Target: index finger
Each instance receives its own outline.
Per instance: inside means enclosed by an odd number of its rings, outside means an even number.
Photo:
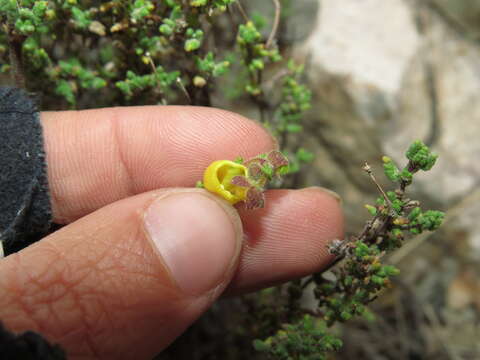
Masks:
[[[219,159],[233,159],[239,156],[248,158],[275,148],[275,140],[260,125],[242,116],[222,110],[210,108],[177,106],[146,106],[142,107],[109,108],[92,110],[42,113],[41,117],[44,133],[50,192],[55,223],[68,223],[117,200],[162,187],[172,187],[193,186],[197,180],[201,180],[203,172],[210,162]]]

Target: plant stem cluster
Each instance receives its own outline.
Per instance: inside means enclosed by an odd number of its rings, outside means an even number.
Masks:
[[[249,15],[236,0],[154,0],[66,1],[0,0],[0,21],[3,25],[0,34],[0,64],[0,73],[10,74],[16,85],[41,94],[43,106],[57,109],[150,104],[182,104],[211,106],[217,97],[220,103],[230,94],[248,101],[259,109],[260,119],[278,138],[290,161],[290,172],[298,172],[303,165],[312,161],[314,155],[305,149],[294,148],[287,143],[288,134],[299,134],[303,130],[301,121],[311,104],[311,92],[302,82],[304,68],[283,57],[274,37],[285,14],[279,1],[275,1],[275,20],[269,36],[265,36],[262,31],[268,22],[266,18],[258,14]]]
[[[45,97],[60,95],[72,109],[77,107],[80,98],[94,96],[97,100],[105,98],[105,105],[123,105],[131,103],[145,102],[162,104],[183,102],[202,105],[209,105],[207,89],[213,86],[213,79],[224,75],[229,66],[229,62],[216,57],[208,44],[207,31],[210,38],[216,20],[234,0],[177,0],[155,1],[141,0],[129,1],[115,0],[102,2],[69,0],[62,1],[0,0],[0,18],[3,32],[0,36],[0,57],[14,54],[18,61],[3,61],[0,71],[14,75],[20,73],[30,81],[21,83],[14,77],[17,85],[32,91],[42,90]],[[43,90],[52,85],[52,94]]]
[[[372,216],[360,234],[344,240],[335,240],[329,246],[329,250],[336,258],[328,276],[321,273],[315,274],[302,283],[291,283],[289,294],[295,294],[299,307],[299,295],[307,285],[314,284],[314,294],[317,301],[317,308],[314,312],[315,321],[310,318],[300,317],[298,322],[288,325],[282,330],[264,340],[257,340],[254,344],[259,351],[265,352],[276,359],[326,359],[327,353],[340,347],[340,341],[324,329],[330,327],[339,322],[345,322],[356,316],[365,314],[367,305],[376,299],[379,293],[390,285],[390,279],[399,274],[399,270],[394,266],[382,263],[383,256],[388,253],[402,246],[408,235],[415,235],[425,231],[435,231],[441,224],[445,214],[435,210],[422,211],[419,201],[408,199],[404,190],[412,183],[414,175],[420,170],[427,171],[431,169],[437,160],[437,155],[433,154],[427,146],[420,141],[415,141],[405,153],[409,163],[400,171],[390,158],[384,157],[384,171],[386,176],[396,184],[396,190],[385,192],[376,180],[371,168],[366,164],[364,169],[379,189],[380,195],[375,205],[365,205]],[[312,343],[311,338],[317,336],[317,341]],[[295,351],[292,347],[295,342]]]
[[[41,94],[43,110],[52,109],[154,104],[184,104],[209,106],[239,98],[258,109],[260,119],[279,139],[280,147],[289,159],[288,173],[296,173],[315,156],[307,150],[293,146],[289,140],[302,134],[302,120],[311,105],[311,92],[303,83],[303,68],[287,58],[275,36],[290,12],[291,0],[273,0],[275,11],[273,23],[267,37],[261,29],[269,22],[261,15],[250,15],[237,0],[153,0],[67,1],[0,0],[0,75],[9,74],[16,85]],[[380,195],[375,204],[366,206],[372,217],[358,236],[330,244],[329,250],[337,258],[330,277],[316,274],[305,280],[291,282],[285,303],[275,297],[275,310],[261,305],[249,317],[267,320],[268,326],[253,325],[248,331],[253,334],[256,328],[272,330],[272,324],[289,323],[284,328],[265,340],[257,340],[254,345],[260,352],[278,359],[325,359],[326,353],[339,348],[341,343],[327,328],[366,312],[366,307],[399,271],[393,267],[382,263],[383,255],[400,247],[407,236],[436,230],[442,222],[443,213],[433,210],[422,210],[418,201],[409,199],[405,193],[417,172],[430,170],[437,158],[422,142],[415,142],[407,151],[408,164],[400,170],[389,157],[383,157],[385,175],[397,185],[393,191],[386,191],[378,184],[370,167],[366,165],[365,170],[378,188]],[[250,166],[248,175],[259,178],[236,179],[237,186],[257,190],[261,178],[271,179],[286,159],[269,158],[255,160]],[[303,290],[310,284],[314,285],[317,308],[306,316],[300,307]],[[264,200],[253,196],[251,202],[258,205]]]

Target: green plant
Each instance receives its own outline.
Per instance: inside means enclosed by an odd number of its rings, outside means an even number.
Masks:
[[[43,110],[77,109],[92,107],[153,104],[222,105],[232,100],[245,102],[258,113],[258,118],[278,138],[281,149],[288,156],[289,166],[284,168],[284,159],[255,158],[252,163],[243,163],[249,170],[247,178],[236,177],[236,185],[255,195],[250,198],[250,208],[262,205],[265,180],[273,180],[275,173],[296,174],[313,161],[313,154],[303,147],[292,144],[291,139],[300,136],[303,130],[302,121],[311,104],[313,94],[303,82],[304,66],[288,58],[286,49],[274,40],[280,23],[291,14],[291,0],[276,1],[272,27],[266,35],[268,19],[258,14],[249,15],[237,0],[153,0],[67,1],[0,0],[0,80],[10,75],[14,84],[41,95]],[[378,185],[369,166],[364,167],[380,190],[381,195],[375,205],[366,206],[372,217],[358,237],[332,243],[330,249],[337,259],[330,279],[321,274],[289,283],[286,294],[282,294],[283,288],[265,290],[252,301],[243,299],[251,311],[245,323],[234,330],[244,337],[258,337],[254,344],[259,356],[266,355],[282,359],[324,359],[326,352],[338,349],[341,343],[328,329],[333,325],[366,312],[366,307],[399,271],[381,262],[384,254],[401,246],[406,235],[435,230],[441,223],[443,213],[436,211],[422,211],[419,202],[407,198],[405,192],[416,172],[430,170],[437,159],[424,144],[416,141],[407,152],[408,164],[400,171],[390,158],[384,157],[385,175],[397,185],[396,190],[386,192]],[[318,308],[307,316],[300,305],[302,293],[309,284],[314,284]]]
[[[341,341],[325,330],[339,322],[345,322],[358,315],[364,315],[367,310],[366,305],[376,299],[381,291],[390,285],[390,279],[399,274],[399,270],[394,266],[382,263],[383,256],[401,247],[408,235],[416,235],[425,231],[435,231],[441,224],[445,213],[433,210],[423,211],[420,207],[420,202],[406,197],[406,188],[412,183],[414,175],[421,170],[430,171],[437,159],[437,155],[433,154],[427,146],[420,141],[415,141],[406,152],[408,164],[400,171],[389,157],[384,157],[384,173],[396,186],[395,190],[386,192],[378,183],[369,165],[365,164],[364,169],[378,188],[380,195],[375,205],[365,205],[372,217],[359,235],[343,240],[335,240],[329,246],[329,251],[336,257],[329,278],[322,273],[315,274],[301,282],[293,282],[290,286],[290,296],[295,305],[283,309],[291,314],[289,318],[297,317],[297,321],[285,326],[286,330],[282,330],[264,340],[256,340],[254,344],[257,350],[267,353],[274,359],[326,359],[327,352],[340,348]],[[313,326],[311,318],[302,316],[298,302],[304,288],[312,282],[317,305],[314,312],[318,326]],[[298,346],[293,348],[291,343],[296,341]],[[313,337],[318,341],[310,341]]]
[[[254,346],[257,351],[270,353],[276,359],[301,359],[320,360],[325,359],[324,353],[338,350],[342,345],[341,341],[334,336],[328,334],[325,323],[309,315],[305,315],[300,321],[292,325],[288,324],[283,326],[283,329],[278,331],[276,335],[264,341],[258,340],[254,340]]]
[[[64,1],[0,0],[0,19],[3,25],[0,40],[1,73],[12,75],[16,85],[41,94],[45,109],[78,108],[123,105],[152,104],[183,104],[212,106],[218,94],[231,94],[249,101],[258,108],[261,121],[279,137],[292,163],[291,172],[299,171],[301,165],[312,159],[304,149],[300,153],[286,145],[287,134],[302,131],[301,118],[310,106],[311,94],[307,87],[301,83],[303,66],[283,58],[274,40],[275,28],[266,42],[260,31],[264,18],[257,14],[248,19],[243,11],[235,11],[235,0],[208,0],[128,1],[114,0],[105,2],[68,0]],[[225,14],[229,6],[231,17]],[[246,75],[238,77],[236,72]]]

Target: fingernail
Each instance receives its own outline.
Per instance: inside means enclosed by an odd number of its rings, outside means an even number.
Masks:
[[[314,186],[303,189],[303,190],[307,190],[311,189],[312,190],[321,191],[329,195],[334,198],[341,204],[343,203],[343,201],[340,195],[333,191],[329,189],[323,187],[317,186]]]
[[[238,250],[237,237],[234,225],[231,218],[219,203],[207,196],[197,192],[183,192],[169,195],[155,200],[146,211],[144,220],[147,233],[178,286],[184,293],[192,295],[199,295],[213,289],[225,279],[235,261]]]

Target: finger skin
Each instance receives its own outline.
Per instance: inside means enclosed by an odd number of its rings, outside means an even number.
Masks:
[[[0,317],[7,327],[18,332],[32,330],[40,332],[50,340],[59,343],[65,348],[70,359],[149,359],[165,347],[200,315],[223,290],[232,276],[235,268],[231,267],[217,286],[205,294],[191,296],[181,291],[156,252],[147,236],[143,223],[143,215],[150,204],[161,195],[161,191],[143,194],[111,204],[67,226],[39,242],[2,260],[0,264],[0,294]],[[212,198],[217,198],[202,190],[192,190],[201,192]]]
[[[202,177],[202,173],[211,161],[223,158],[232,159],[240,155],[246,158],[268,151],[276,146],[270,135],[257,124],[236,114],[211,108],[150,106],[150,107],[115,108],[73,112],[44,113],[42,117],[45,130],[49,178],[55,218],[57,222],[67,223],[100,207],[127,196],[165,186],[191,186]],[[259,276],[253,288],[257,287],[263,275],[270,272],[268,267],[271,262],[290,263],[300,277],[325,265],[300,253],[301,262],[294,264],[297,249],[307,246],[314,254],[325,253],[325,239],[343,238],[343,219],[338,204],[325,200],[329,197],[319,195],[305,201],[319,200],[317,204],[295,204],[298,209],[289,208],[288,202],[280,202],[286,208],[274,206],[272,201],[268,201],[266,209],[253,213],[243,211],[245,226],[254,232],[270,221],[269,215],[279,211],[288,214],[278,230],[280,234],[263,231],[270,238],[259,247],[250,243],[245,249],[246,258],[242,265],[238,283],[243,284],[240,289],[248,287],[249,274],[256,271]],[[321,234],[316,240],[300,245],[290,239],[300,239],[300,236],[290,236],[290,232],[298,230],[297,224],[311,218],[304,233],[304,239],[312,239],[308,231]],[[286,277],[278,273],[278,282]],[[262,261],[268,252],[270,257]],[[270,284],[267,278],[265,285]]]
[[[192,300],[183,296],[174,285],[163,265],[155,254],[140,224],[142,211],[162,190],[139,195],[113,203],[67,226],[39,242],[0,261],[0,318],[9,327],[17,331],[33,330],[38,331],[67,348],[72,359],[96,358],[107,359],[148,359],[167,345],[216,298],[233,276],[228,292],[236,294],[301,276],[320,269],[331,260],[324,247],[333,238],[342,235],[343,217],[337,200],[317,189],[268,191],[266,209],[248,212],[240,209],[245,234],[243,249],[239,263],[233,273],[226,275],[224,284],[211,294]]]
[[[245,236],[244,246],[238,270],[228,290],[228,294],[236,294],[255,290],[284,282],[288,280],[301,277],[321,270],[327,266],[333,259],[332,255],[328,253],[327,246],[333,239],[344,239],[344,218],[339,200],[318,188],[313,187],[300,190],[274,190],[266,192],[266,204],[265,208],[253,211],[240,209],[240,215],[242,219]]]
[[[41,117],[44,131],[49,183],[51,193],[54,221],[58,223],[69,223],[110,203],[133,195],[164,187],[191,187],[202,178],[203,171],[212,161],[222,159],[233,159],[239,156],[247,158],[269,151],[276,146],[273,138],[260,125],[237,114],[213,108],[173,106],[145,106],[138,107],[111,108],[80,111],[42,113]]]
[[[187,326],[188,320],[197,316],[212,299],[203,298],[192,303],[181,298],[169,279],[163,266],[144,238],[145,234],[138,226],[139,215],[152,194],[161,190],[130,197],[129,196],[159,187],[176,186],[190,186],[201,177],[203,170],[211,161],[221,158],[249,157],[272,149],[275,145],[270,136],[257,124],[227,112],[198,108],[193,115],[190,109],[163,107],[91,110],[86,112],[48,113],[42,115],[45,131],[50,186],[52,191],[55,220],[66,223],[79,219],[58,232],[17,254],[0,261],[0,294],[0,318],[15,330],[36,330],[65,345],[79,358],[148,358],[165,346]],[[242,293],[318,271],[332,259],[326,251],[326,244],[333,239],[343,237],[343,219],[339,203],[333,198],[315,188],[301,191],[267,191],[267,208],[250,213],[239,208],[245,233],[242,257],[228,289],[229,294]],[[130,231],[122,230],[112,237],[112,231],[118,224],[131,225]],[[121,203],[124,210],[117,210]]]

